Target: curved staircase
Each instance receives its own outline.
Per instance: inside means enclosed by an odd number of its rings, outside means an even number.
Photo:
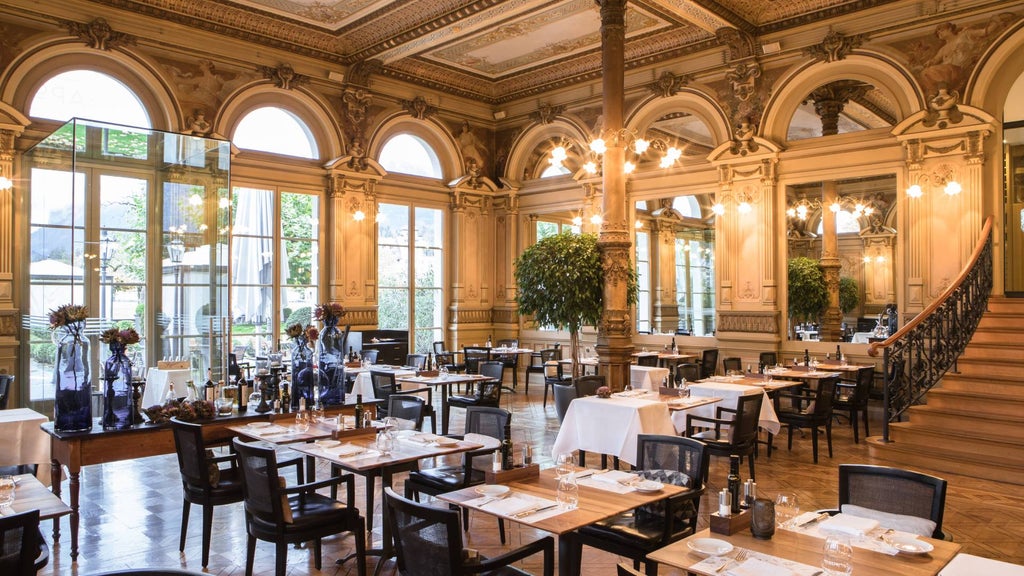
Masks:
[[[869,452],[873,457],[906,466],[967,475],[985,479],[1024,485],[1024,300],[992,296],[973,336],[956,363],[955,369],[946,373],[937,386],[928,391],[925,404],[914,405],[906,411],[906,421],[889,423],[890,442],[884,443],[881,437],[869,437]]]

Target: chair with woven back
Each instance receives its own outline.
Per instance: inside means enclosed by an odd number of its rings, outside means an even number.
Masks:
[[[700,366],[696,363],[680,363],[676,365],[674,379],[676,384],[679,385],[684,381],[691,383],[701,379],[700,376]]]
[[[939,539],[946,539],[942,527],[947,487],[947,480],[919,472],[894,467],[860,464],[839,464],[839,510],[845,513],[877,519],[885,527]]]
[[[811,433],[813,462],[818,464],[818,444],[819,428],[824,426],[829,458],[833,456],[831,429],[832,425],[833,398],[838,377],[819,379],[817,388],[812,390],[786,392],[778,391],[774,396],[775,410],[781,424],[787,428],[787,446],[791,451],[794,428],[809,429]],[[772,449],[772,437],[769,436],[769,454]]]
[[[0,517],[0,573],[9,576],[34,576],[45,563],[36,563],[42,552],[41,545],[46,545],[39,530],[39,509],[15,514],[10,514]],[[45,557],[48,561],[48,551]]]
[[[585,375],[574,379],[573,382],[577,392],[577,397],[593,396],[597,395],[597,389],[605,385],[605,377],[602,375]]]
[[[388,415],[387,406],[388,398],[393,394],[398,393],[395,373],[390,371],[383,371],[371,370],[370,375],[371,384],[374,392],[375,399],[384,401],[384,405],[378,404],[377,411],[378,419]]]
[[[742,372],[742,359],[739,357],[727,357],[722,360],[723,368],[723,372],[728,375],[731,372]]]
[[[552,384],[553,399],[559,424],[561,424],[565,417],[570,403],[577,397],[577,391],[575,385],[570,381],[565,381]]]
[[[455,353],[446,349],[444,341],[434,341],[433,346],[435,361],[435,365],[439,370],[442,366],[449,372],[460,373],[466,370],[465,364],[457,362]]]
[[[773,367],[777,365],[778,361],[778,356],[776,352],[761,352],[759,355],[759,362],[762,366],[766,367]]]
[[[653,354],[647,355],[641,355],[636,357],[637,365],[642,366],[657,367],[659,359],[657,355]]]
[[[701,367],[701,379],[710,377],[716,374],[719,352],[717,348],[707,349],[702,352],[700,367]]]
[[[424,370],[426,362],[427,354],[407,354],[405,364],[405,366],[412,367],[418,370]]]
[[[425,413],[424,409],[425,405],[425,400],[420,396],[405,394],[393,394],[389,397],[388,408],[388,415],[401,421],[409,424],[402,424],[416,430],[422,430]]]
[[[688,413],[686,420],[686,437],[697,439],[705,443],[710,455],[726,457],[736,455],[747,459],[750,479],[756,479],[754,454],[756,449],[761,406],[764,397],[763,393],[739,396],[735,409],[717,406],[715,410],[716,418],[711,418]]]
[[[468,346],[463,346],[463,356],[467,373],[474,374],[479,373],[479,368],[480,364],[491,360],[490,347]]]
[[[637,474],[643,478],[690,488],[686,492],[580,528],[578,532],[574,561],[580,559],[582,546],[591,546],[632,560],[635,569],[643,561],[646,565],[646,575],[653,576],[658,573],[657,563],[647,559],[647,554],[695,533],[698,527],[700,499],[704,492],[704,479],[707,475],[709,460],[705,444],[695,439],[676,436],[650,435],[641,434],[637,440]]]
[[[274,543],[276,551],[275,574],[281,576],[286,574],[288,545],[312,541],[314,567],[320,571],[322,567],[321,538],[350,531],[355,541],[357,569],[359,576],[366,576],[365,553],[365,522],[355,504],[355,488],[353,475],[333,476],[320,481],[299,484],[289,487],[280,473],[275,451],[255,443],[249,444],[236,437],[233,442],[241,471],[247,532],[245,576],[252,576],[256,544],[260,540]],[[340,485],[346,486],[346,498],[343,503],[316,491]]]
[[[571,385],[571,378],[564,373],[564,365],[560,362],[561,358],[561,349],[547,349],[542,351],[542,358],[544,358],[544,367],[545,387],[542,405],[545,409],[549,389],[553,389],[553,385],[566,383]]]
[[[495,355],[494,359],[502,362],[505,368],[510,368],[513,374],[512,383],[512,389],[516,389],[518,385],[518,374],[519,353],[499,353]],[[497,342],[497,348],[519,349],[519,339],[500,339]]]
[[[0,374],[0,410],[8,409],[7,408],[11,389],[15,378],[14,375],[8,374]]]
[[[385,499],[394,539],[399,574],[403,576],[434,576],[438,575],[459,576],[482,573],[495,575],[524,576],[528,574],[511,564],[538,553],[543,553],[544,576],[554,576],[554,539],[549,536],[491,558],[468,554],[459,529],[459,510],[444,509],[421,504],[386,488]]]
[[[377,364],[379,355],[379,350],[375,348],[365,348],[360,352],[360,356],[362,360],[370,364]]]
[[[859,443],[859,433],[858,414],[862,417],[865,437],[869,436],[869,422],[868,405],[874,380],[874,367],[867,366],[857,370],[855,380],[851,382],[842,380],[836,384],[836,391],[833,403],[833,411],[846,412],[853,428],[855,443]]]

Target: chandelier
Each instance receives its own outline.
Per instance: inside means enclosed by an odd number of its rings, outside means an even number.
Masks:
[[[613,145],[617,144],[624,148],[626,158],[623,164],[623,171],[626,175],[634,172],[640,161],[650,153],[660,155],[659,165],[663,170],[672,167],[682,155],[682,150],[660,138],[647,139],[628,129],[620,129],[600,136],[591,141],[585,148],[578,143],[562,138],[551,151],[548,161],[551,166],[564,167],[564,163],[567,159],[569,150],[578,149],[586,159],[582,166],[588,174],[594,175],[600,172],[602,159],[610,143]]]

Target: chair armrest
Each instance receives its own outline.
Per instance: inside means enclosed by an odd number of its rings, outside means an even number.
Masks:
[[[278,461],[278,469],[294,466],[296,470],[296,477],[298,484],[302,484],[304,481],[303,456],[297,456],[282,461]]]
[[[713,424],[717,434],[720,430],[721,424],[731,424],[733,420],[726,420],[701,416],[692,414],[687,414],[686,423],[687,436],[691,436],[694,428],[691,422],[696,421],[705,422],[709,424]]]
[[[345,483],[346,485],[346,503],[354,503],[354,474],[344,474],[337,476],[333,476],[317,481],[301,484],[286,488],[284,491],[287,494],[303,494],[315,491],[322,488],[327,488]]]
[[[553,576],[554,554],[554,540],[552,536],[548,536],[501,555],[483,560],[478,564],[462,566],[465,571],[471,573],[487,572],[510,564],[516,561],[521,560],[539,552],[544,553],[544,576]]]
[[[669,544],[672,536],[678,528],[675,525],[675,512],[678,506],[685,502],[694,500],[698,501],[697,509],[699,510],[699,501],[705,491],[705,486],[698,489],[691,489],[684,493],[669,497],[665,501],[666,503],[665,516],[667,520],[664,524],[662,535],[662,540],[663,545]],[[696,532],[696,524],[697,518],[694,518],[694,532]]]
[[[737,410],[732,408],[724,407],[720,406],[716,406],[716,418],[721,419],[723,413],[737,414]],[[730,418],[732,419],[722,421],[724,423],[730,423],[736,418]]]
[[[237,455],[232,453],[227,455],[221,456],[217,456],[210,458],[206,459],[207,463],[213,463],[218,464],[224,462],[230,462],[234,468],[237,463]]]
[[[432,394],[433,388],[429,386],[423,387],[414,389],[404,390],[404,389],[399,392],[402,394],[415,394],[423,392],[427,392],[427,398],[426,402],[428,405],[432,405]]]

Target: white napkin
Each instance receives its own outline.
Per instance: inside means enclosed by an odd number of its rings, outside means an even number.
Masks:
[[[820,523],[819,528],[822,532],[828,533],[828,532],[845,534],[853,536],[863,536],[880,526],[877,520],[858,517],[848,514],[840,513]]]
[[[755,558],[749,558],[741,564],[727,571],[727,574],[731,576],[790,576],[794,573],[785,567],[777,565]]]
[[[322,448],[323,452],[339,457],[347,457],[361,454],[367,451],[367,449],[362,447],[351,444],[342,444],[342,445],[326,448]]]
[[[595,481],[617,484],[621,484],[623,482],[630,482],[637,479],[638,475],[617,470],[612,470],[599,474],[595,474],[590,478]]]
[[[535,499],[513,495],[508,497],[496,500],[486,505],[489,512],[506,516],[510,516],[543,505]]]
[[[577,481],[579,485],[614,493],[620,494],[624,494],[636,491],[635,487],[622,484],[615,482],[611,482],[603,481],[589,477],[585,477]]]

